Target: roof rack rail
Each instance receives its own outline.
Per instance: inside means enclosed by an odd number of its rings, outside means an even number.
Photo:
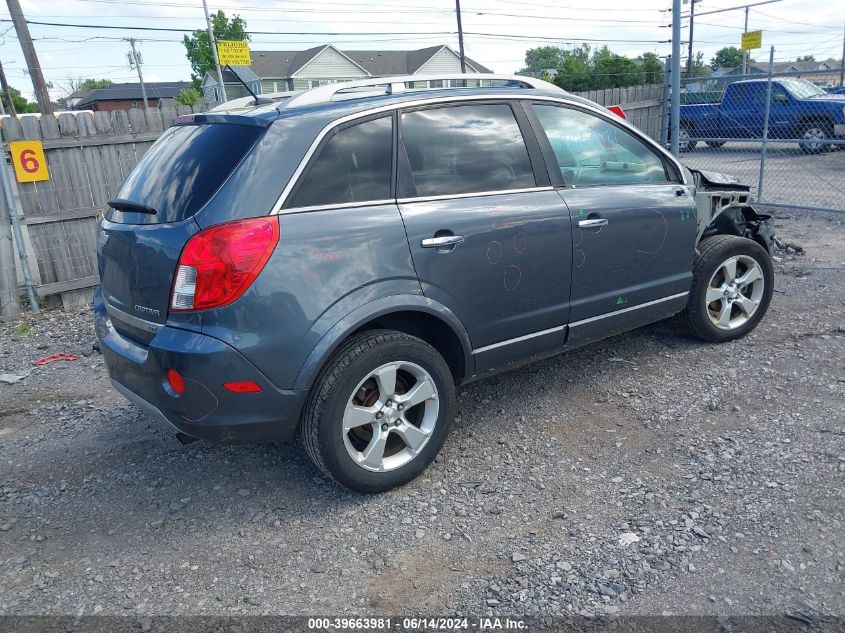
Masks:
[[[452,74],[407,75],[380,77],[329,84],[306,90],[279,104],[278,109],[286,109],[328,102],[341,92],[349,98],[396,94],[412,90],[405,84],[443,80],[462,80],[508,82],[502,87],[511,87],[563,91],[559,87],[543,80],[525,76],[485,73],[456,73]],[[367,88],[384,87],[384,90],[372,91],[359,90]]]

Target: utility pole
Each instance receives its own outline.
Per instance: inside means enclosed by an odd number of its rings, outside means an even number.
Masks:
[[[25,18],[18,0],[6,0],[9,11],[19,40],[32,82],[35,96],[42,114],[53,115],[53,109],[49,94]]]
[[[843,33],[843,48],[842,57],[840,63],[841,68],[840,71],[840,87],[845,86],[845,30]]]
[[[466,74],[466,68],[464,46],[461,9],[460,4],[460,0],[456,0],[456,7],[457,21],[459,45],[461,72]]]
[[[136,68],[141,88],[145,112],[149,111],[149,104],[141,68],[141,59],[136,49],[136,41],[133,37],[128,39],[131,46],[131,60]]]
[[[6,76],[1,63],[0,64],[0,84],[2,87],[3,92],[6,96],[8,104],[8,112],[10,116],[16,117],[17,115],[13,101],[11,92],[7,81]]]
[[[695,4],[702,0],[690,0],[691,4],[690,8],[689,25],[688,55],[687,60],[687,76],[692,78],[693,50],[693,38],[694,26]]]
[[[207,0],[203,0],[203,4],[209,37],[209,41],[215,64],[220,90],[221,103],[228,101],[226,94],[223,76],[216,47],[216,41],[214,37],[211,19],[210,20],[207,3]]]
[[[678,156],[679,152],[680,95],[680,84],[681,16],[681,0],[673,0],[672,19],[672,31],[671,88],[670,128],[671,138],[671,151],[673,155]]]
[[[749,51],[743,51],[743,68],[742,74],[746,75],[748,71]],[[748,33],[749,6],[745,6],[745,14],[744,33]]]

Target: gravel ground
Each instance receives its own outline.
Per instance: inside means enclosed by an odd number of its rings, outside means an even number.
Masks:
[[[0,325],[0,374],[32,372],[15,385],[0,384],[0,615],[313,614],[786,614],[817,623],[845,613],[845,534],[842,511],[845,464],[845,215],[780,213],[779,236],[806,249],[806,253],[778,255],[776,293],[769,314],[753,336],[717,347],[687,339],[674,321],[661,323],[459,390],[458,420],[440,457],[422,477],[403,488],[373,497],[348,493],[320,477],[298,445],[225,447],[198,442],[186,447],[110,389],[101,357],[92,351],[91,314],[51,312],[42,317]],[[82,354],[81,359],[33,368],[32,360],[58,352]]]

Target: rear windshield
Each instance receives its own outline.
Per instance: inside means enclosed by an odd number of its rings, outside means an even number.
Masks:
[[[263,127],[233,124],[179,125],[169,128],[149,150],[129,176],[115,197],[143,204],[156,210],[156,214],[140,220],[145,223],[176,222],[192,216],[205,204],[223,183],[263,131]],[[128,218],[137,218],[138,213],[121,214]]]

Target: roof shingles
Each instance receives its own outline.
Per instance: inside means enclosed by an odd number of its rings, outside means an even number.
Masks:
[[[444,47],[440,45],[414,50],[345,50],[341,52],[374,76],[404,75],[413,74]],[[327,46],[323,45],[302,51],[251,51],[252,69],[260,78],[271,78],[278,79],[291,77]],[[467,62],[480,72],[491,73],[489,69],[467,57]]]

